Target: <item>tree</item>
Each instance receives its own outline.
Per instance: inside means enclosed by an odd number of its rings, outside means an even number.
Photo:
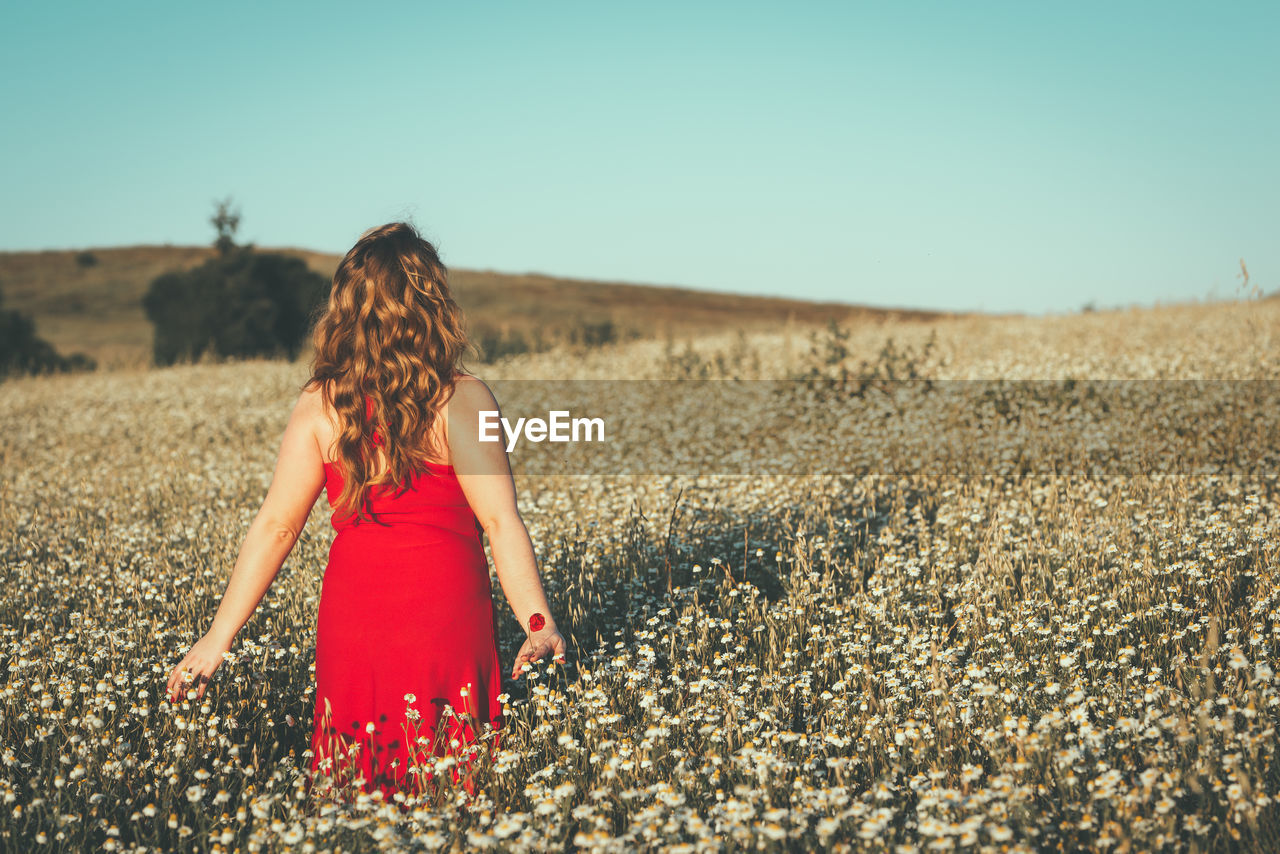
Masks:
[[[42,374],[73,371],[92,370],[96,368],[96,361],[82,353],[63,356],[48,342],[36,335],[34,320],[28,315],[19,311],[0,309],[0,379],[21,374]],[[0,306],[4,295],[0,292]]]
[[[214,245],[219,250],[220,254],[227,255],[235,248],[234,235],[240,222],[241,216],[239,209],[232,211],[231,207],[232,201],[230,197],[225,200],[215,203],[215,213],[209,220],[214,226],[218,235]]]
[[[280,254],[256,252],[252,247],[235,245],[230,238],[239,222],[239,214],[229,214],[229,202],[221,202],[211,220],[217,230],[219,255],[188,271],[164,273],[152,281],[142,304],[155,329],[153,356],[158,365],[198,359],[206,353],[219,357],[297,357],[314,315],[327,298],[330,280],[310,270],[300,258]]]

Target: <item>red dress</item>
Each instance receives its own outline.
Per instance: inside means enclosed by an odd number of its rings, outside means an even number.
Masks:
[[[488,728],[501,726],[501,682],[493,601],[480,527],[450,465],[428,463],[430,470],[417,477],[401,495],[383,486],[371,489],[370,507],[380,522],[330,516],[337,534],[331,546],[318,608],[315,669],[316,697],[311,767],[342,785],[362,775],[367,793],[380,788],[388,801],[397,789],[410,793],[431,773],[405,773],[412,761],[430,767],[434,757],[463,752]],[[337,463],[325,463],[327,496],[332,507],[342,488],[343,476]],[[437,744],[436,727],[446,706],[453,711]]]

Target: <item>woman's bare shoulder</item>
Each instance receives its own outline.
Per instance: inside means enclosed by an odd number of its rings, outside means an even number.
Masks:
[[[318,444],[323,449],[328,449],[336,433],[336,416],[325,401],[322,385],[315,382],[310,382],[301,390],[295,410],[309,421]],[[329,457],[326,451],[322,450],[322,458],[327,462]]]
[[[297,405],[301,409],[308,414],[317,418],[325,418],[327,406],[322,384],[317,382],[308,382],[301,390]]]
[[[477,376],[467,373],[459,373],[455,378],[453,390],[450,396],[450,403],[456,402],[458,409],[473,412],[480,409],[491,408],[495,405],[495,399],[487,384]]]

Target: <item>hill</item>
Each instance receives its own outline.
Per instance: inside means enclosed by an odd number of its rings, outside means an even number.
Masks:
[[[475,336],[492,350],[513,349],[553,341],[599,342],[613,338],[673,336],[678,338],[735,328],[756,330],[779,327],[790,321],[801,324],[825,323],[830,317],[847,324],[891,319],[928,320],[943,316],[936,312],[861,307],[851,304],[701,291],[684,288],[569,279],[535,274],[518,275],[453,268],[449,282]],[[145,245],[96,249],[0,252],[0,286],[7,307],[32,314],[39,334],[63,352],[81,351],[97,359],[103,367],[141,366],[150,363],[152,331],[140,303],[151,281],[162,272],[188,269],[213,256],[214,248]],[[338,255],[295,249],[268,249],[303,258],[312,269],[330,278],[342,257]]]

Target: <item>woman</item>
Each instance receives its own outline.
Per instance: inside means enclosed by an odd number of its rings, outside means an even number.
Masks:
[[[431,244],[406,223],[392,223],[364,234],[336,270],[327,309],[315,326],[312,371],[286,427],[272,483],[245,539],[212,625],[169,675],[169,699],[178,700],[191,679],[198,699],[292,549],[322,488],[326,490],[337,534],[330,549],[317,616],[316,697],[311,769],[342,783],[362,777],[365,791],[416,791],[432,756],[468,748],[484,729],[501,726],[500,681],[493,603],[480,532],[487,534],[502,589],[526,635],[510,675],[550,654],[562,660],[566,650],[543,591],[530,538],[519,515],[504,442],[479,442],[479,412],[499,409],[487,385],[460,369],[466,342],[459,309],[450,295],[444,267]]]

